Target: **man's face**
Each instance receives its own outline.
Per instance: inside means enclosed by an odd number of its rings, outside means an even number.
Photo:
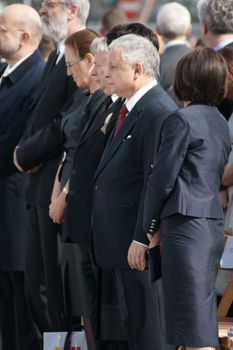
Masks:
[[[134,75],[135,71],[132,65],[127,63],[123,61],[121,53],[122,50],[119,46],[118,48],[114,48],[110,50],[108,57],[108,73],[109,79],[108,77],[109,84],[113,93],[117,94],[118,96],[126,98],[130,98],[134,94],[135,90],[135,86],[134,81],[135,83]]]
[[[14,58],[17,53],[21,48],[21,38],[23,30],[23,29],[18,28],[11,15],[6,13],[2,13],[1,15],[0,13],[0,56],[6,59],[6,60]]]
[[[108,61],[108,53],[106,52],[100,52],[96,54],[95,55],[95,60],[93,68],[91,74],[93,75],[100,87],[105,93],[105,94],[110,95],[112,94],[111,87],[109,84],[108,77],[108,65],[107,67]]]
[[[41,5],[40,13],[44,31],[45,34],[52,37],[56,42],[58,42],[62,40],[67,36],[67,32],[68,16],[69,7],[70,6],[66,5],[66,0],[62,1],[44,0]]]

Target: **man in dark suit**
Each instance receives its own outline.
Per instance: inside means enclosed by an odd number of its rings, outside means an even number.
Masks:
[[[157,283],[153,287],[149,282],[146,267],[145,254],[148,248],[148,243],[142,229],[142,218],[144,191],[150,171],[154,153],[159,148],[160,129],[165,118],[178,107],[175,104],[159,85],[157,81],[159,65],[159,56],[153,45],[147,39],[132,35],[127,35],[116,40],[111,44],[108,61],[109,71],[109,83],[112,89],[117,95],[127,99],[121,110],[116,123],[116,127],[110,138],[96,172],[94,182],[93,227],[93,241],[96,260],[100,267],[111,269],[113,274],[117,291],[122,319],[126,330],[130,349],[160,350],[170,348],[165,343],[161,325],[160,304]]]
[[[43,331],[53,331],[64,330],[66,326],[64,320],[64,308],[60,267],[58,263],[59,258],[58,251],[58,234],[61,228],[48,217],[52,188],[61,151],[59,147],[52,153],[48,152],[44,157],[42,164],[37,164],[37,158],[36,150],[44,144],[42,139],[40,144],[32,138],[38,131],[60,115],[59,113],[65,105],[70,106],[76,86],[71,78],[67,76],[64,55],[64,39],[72,33],[84,28],[89,10],[89,1],[74,0],[66,3],[45,0],[40,11],[46,34],[51,35],[58,44],[59,52],[53,52],[48,60],[42,80],[35,97],[34,104],[31,109],[29,126],[15,153],[15,163],[25,171],[36,166],[38,171],[32,174],[27,192],[27,200],[29,205],[28,216],[29,216],[27,245],[26,250],[26,272],[28,293],[33,319],[42,337]]]
[[[158,13],[156,23],[156,27],[158,34],[160,34],[165,45],[165,49],[161,56],[160,67],[160,83],[163,88],[167,91],[172,87],[175,73],[176,66],[180,58],[190,50],[187,40],[188,35],[192,32],[191,20],[191,16],[187,8],[180,4],[176,2],[172,2],[166,4],[162,6]]]
[[[200,22],[201,30],[201,37],[204,45],[218,51],[225,47],[233,47],[233,27],[232,0],[199,0],[197,7],[198,9],[198,14]]]
[[[35,90],[41,78],[45,63],[38,49],[37,50],[42,34],[42,23],[38,14],[32,7],[17,4],[6,7],[0,14],[0,55],[5,58],[7,63],[1,67],[0,74],[1,78],[0,93],[0,191],[0,220],[1,224],[0,231],[0,319],[1,344],[5,350],[22,350],[37,349],[36,338],[33,332],[32,320],[29,315],[29,311],[26,301],[24,286],[24,270],[26,226],[26,210],[25,191],[27,176],[18,172],[13,163],[12,155],[13,151],[24,131],[28,114],[28,108]]]

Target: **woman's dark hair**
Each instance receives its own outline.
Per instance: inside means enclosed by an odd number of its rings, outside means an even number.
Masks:
[[[206,103],[212,105],[218,105],[223,100],[227,93],[228,73],[227,65],[222,55],[209,48],[198,47],[181,58],[177,65],[174,84],[174,91],[178,98],[183,101],[189,101],[202,103]]]
[[[87,53],[90,53],[90,47],[92,43],[95,38],[99,37],[99,34],[94,31],[90,29],[85,29],[80,31],[76,32],[67,38],[65,42],[65,45],[73,49],[76,55],[80,57],[80,58],[84,58]]]
[[[225,60],[228,68],[228,89],[226,97],[232,100],[233,100],[233,48],[231,47],[226,47],[219,51],[221,53]]]

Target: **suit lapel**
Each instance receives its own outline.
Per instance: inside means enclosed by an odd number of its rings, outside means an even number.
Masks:
[[[0,78],[6,69],[7,65],[7,63],[2,63],[0,66]]]
[[[10,84],[11,85],[13,85],[19,80],[26,74],[28,73],[28,72],[34,64],[40,61],[42,62],[43,59],[39,51],[40,50],[37,50],[24,61],[14,70],[9,75],[4,78],[5,80],[2,86]],[[4,70],[3,73],[5,70],[4,68]],[[0,75],[1,77],[1,72]]]
[[[102,104],[104,100],[106,97],[101,90],[99,90],[94,94],[96,94],[94,104],[92,108],[92,106],[88,106],[90,107],[90,113],[91,113],[88,121],[85,127],[84,128],[82,133],[80,137],[80,141],[78,146],[79,146],[96,131],[96,128],[92,127],[92,125],[95,121],[95,119],[98,113],[101,113],[101,111],[103,104]],[[95,124],[99,124],[98,122]]]
[[[145,107],[152,97],[159,94],[162,90],[159,84],[158,84],[147,92],[137,103],[134,107],[128,114],[121,128],[114,138],[114,128],[108,142],[96,172],[95,179],[98,175],[104,168],[110,160],[121,144],[128,135],[134,126],[141,114],[142,114]]]
[[[107,145],[105,149],[104,153],[97,170],[96,175],[97,176],[102,170],[106,165],[113,155],[117,150],[123,141],[127,136],[134,126],[140,114],[140,110],[136,112],[132,110],[133,111],[129,112],[124,122],[124,123],[119,131],[115,137],[114,134],[114,129],[112,132],[111,136]]]

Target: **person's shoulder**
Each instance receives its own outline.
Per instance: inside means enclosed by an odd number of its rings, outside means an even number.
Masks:
[[[188,114],[187,111],[188,107],[184,107],[186,108],[181,108],[176,110],[169,114],[165,120],[164,124],[167,125],[171,126],[171,124],[174,128],[179,127],[188,128],[189,122]]]
[[[161,86],[159,82],[153,89],[151,92],[151,96],[150,103],[148,103],[148,107],[150,108],[154,108],[155,112],[157,110],[161,111],[162,110],[167,111],[171,111],[172,112],[178,109],[178,107],[174,100],[168,94]]]

